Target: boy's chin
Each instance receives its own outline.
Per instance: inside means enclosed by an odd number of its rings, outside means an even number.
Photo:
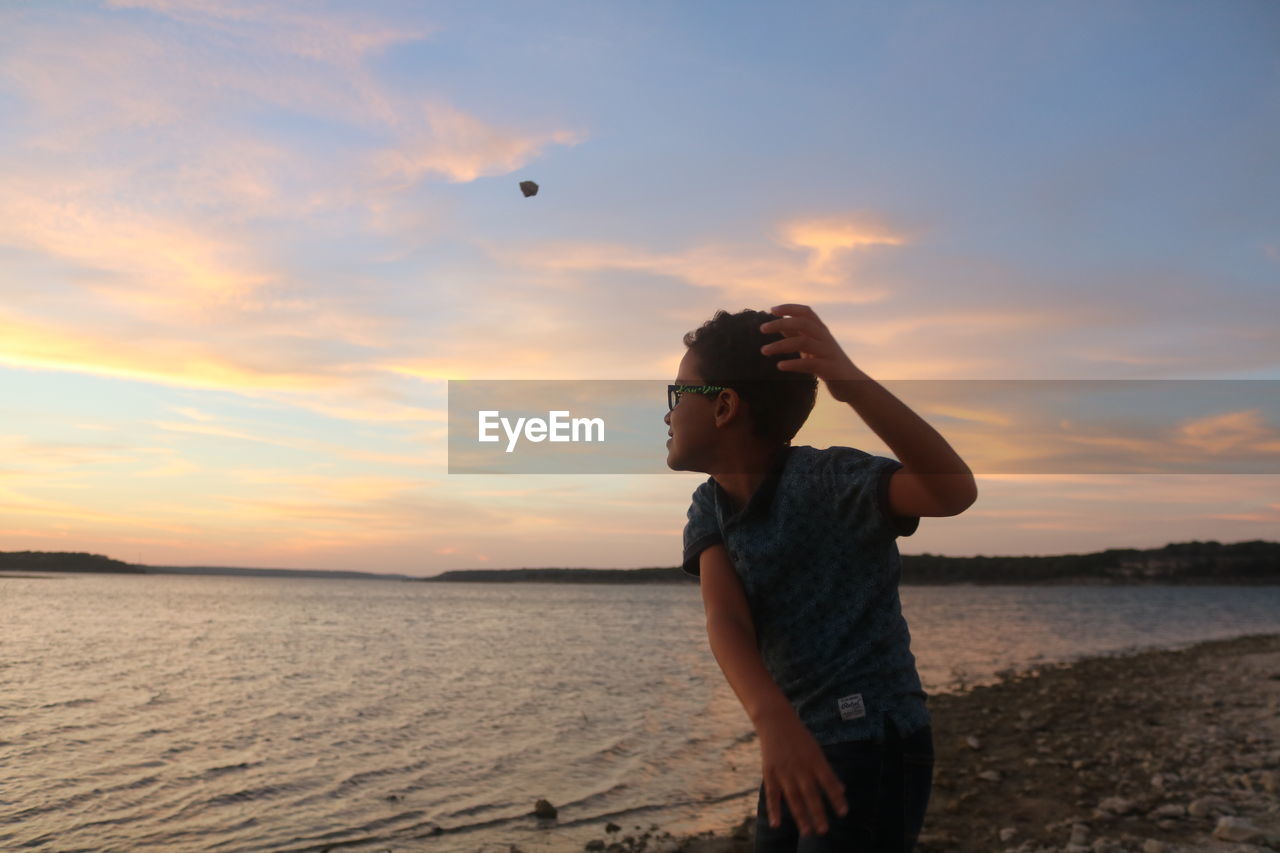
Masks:
[[[695,466],[691,461],[680,457],[673,452],[668,452],[666,463],[669,469],[675,471],[694,472],[696,473],[701,472],[699,467]]]

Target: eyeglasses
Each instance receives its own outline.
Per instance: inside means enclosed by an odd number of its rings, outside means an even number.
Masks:
[[[724,386],[702,385],[684,385],[672,384],[667,386],[668,390],[668,398],[669,410],[673,410],[679,402],[681,395],[685,393],[706,394],[716,393],[728,389]]]

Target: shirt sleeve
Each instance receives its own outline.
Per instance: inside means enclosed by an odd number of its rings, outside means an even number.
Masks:
[[[683,572],[694,577],[700,577],[699,561],[700,553],[712,545],[722,543],[723,539],[715,508],[714,487],[713,481],[709,478],[694,491],[687,516],[688,520],[683,532]]]
[[[898,461],[888,457],[875,456],[853,448],[833,447],[828,450],[828,463],[824,468],[824,473],[836,507],[837,517],[852,524],[858,537],[867,540],[890,540],[900,536],[909,536],[916,532],[920,520],[919,516],[898,516],[891,513],[889,501],[889,481],[894,472],[904,466]]]

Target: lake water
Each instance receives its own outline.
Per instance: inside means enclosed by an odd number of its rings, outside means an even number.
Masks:
[[[431,851],[579,850],[611,820],[630,832],[656,824],[674,832],[722,828],[754,811],[759,758],[749,722],[709,652],[697,585],[640,586],[461,584],[192,576],[78,575],[0,579],[0,849],[275,851],[364,850]],[[989,679],[1001,669],[1141,648],[1182,646],[1207,639],[1280,631],[1280,587],[952,587],[905,587],[901,594],[925,688],[934,693]],[[543,825],[529,813],[539,797],[560,807],[559,821]]]

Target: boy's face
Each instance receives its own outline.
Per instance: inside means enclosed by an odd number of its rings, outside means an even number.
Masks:
[[[706,471],[708,458],[707,450],[716,437],[714,412],[715,398],[700,394],[683,394],[674,409],[670,410],[663,420],[669,425],[671,438],[667,442],[667,466],[673,470],[694,471]],[[675,384],[684,385],[700,385],[705,384],[694,350],[686,350],[678,368]]]

